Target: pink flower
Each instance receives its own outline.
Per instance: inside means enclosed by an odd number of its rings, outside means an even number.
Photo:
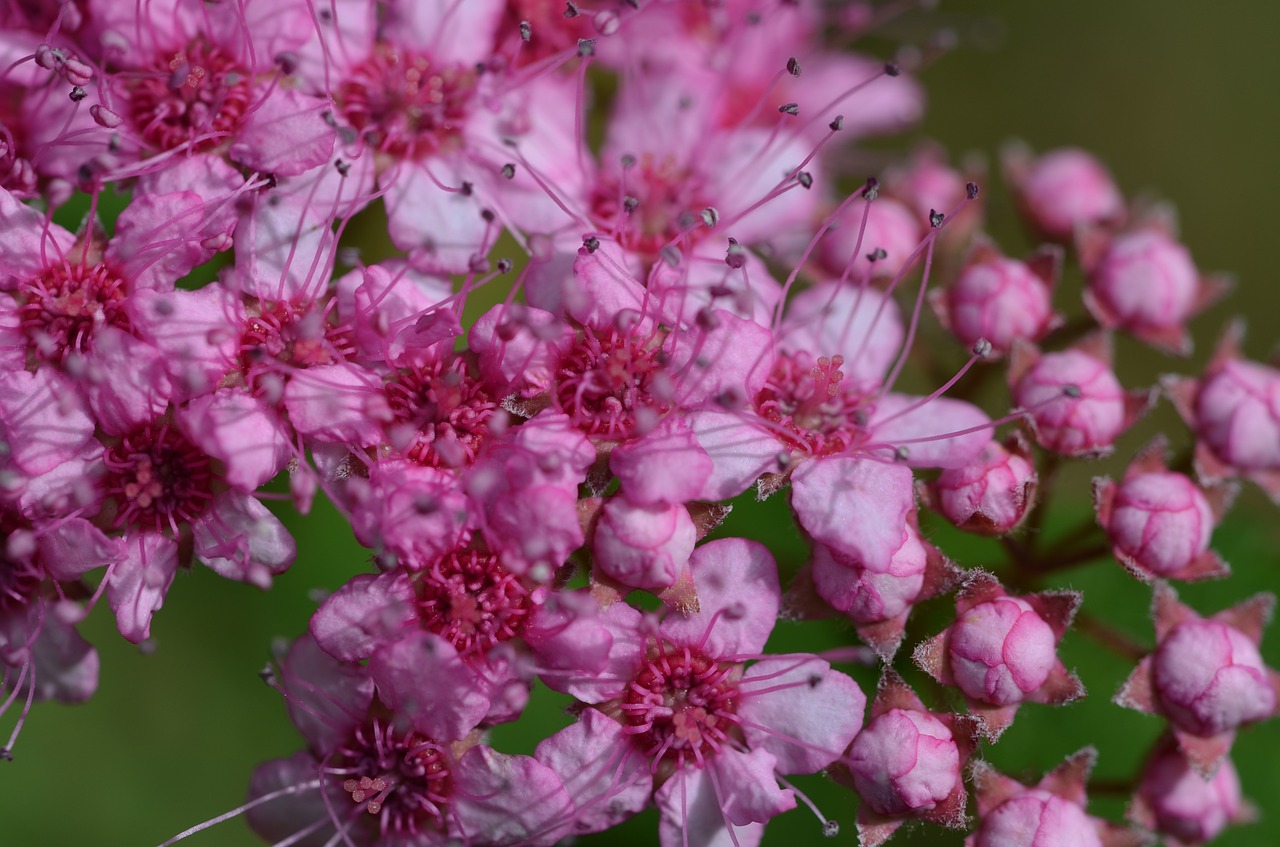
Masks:
[[[895,672],[886,668],[870,712],[871,717],[841,761],[862,801],[857,815],[859,840],[864,847],[879,847],[909,818],[921,818],[953,829],[963,826],[966,797],[961,771],[973,750],[972,727],[966,717],[931,713]]]
[[[543,678],[590,704],[579,722],[541,743],[536,756],[561,774],[577,805],[577,831],[596,831],[645,806],[651,797],[661,812],[660,839],[664,847],[682,844],[710,845],[729,833],[743,844],[756,844],[764,822],[796,805],[792,789],[779,787],[777,774],[812,773],[834,762],[860,727],[865,700],[854,682],[807,653],[765,658],[760,652],[774,625],[780,601],[775,563],[763,546],[739,539],[724,539],[697,548],[690,562],[697,588],[700,610],[686,617],[673,612],[654,625],[625,603],[614,604],[602,615],[615,634],[607,673]]]
[[[980,823],[977,831],[965,840],[966,847],[1120,847],[1140,847],[1151,843],[1150,837],[1139,831],[1087,815],[1085,785],[1097,756],[1094,748],[1085,748],[1069,757],[1034,786],[1027,786],[999,773],[984,761],[975,764],[973,772]]]
[[[1036,440],[1043,447],[1068,456],[1100,456],[1111,452],[1113,443],[1150,405],[1151,397],[1145,393],[1124,391],[1110,366],[1111,353],[1110,342],[1105,336],[1095,336],[1068,350],[1043,355],[1028,345],[1015,349],[1009,375],[1016,403],[1026,412]]]
[[[1124,201],[1110,174],[1091,154],[1076,148],[1063,148],[1047,152],[1036,158],[1024,145],[1011,145],[1002,156],[1007,182],[1012,186],[1021,211],[1035,230],[1054,241],[1069,241],[1080,226],[1113,223],[1124,215]]]
[[[994,244],[983,237],[971,250],[964,266],[953,284],[944,290],[935,289],[930,294],[931,304],[940,319],[963,345],[971,347],[984,339],[990,343],[994,354],[1002,355],[1010,351],[1015,340],[1037,341],[1061,323],[1063,318],[1052,309],[1052,293],[1060,276],[1063,254],[1060,248],[1043,247],[1024,261],[1005,258]]]
[[[1229,825],[1248,822],[1255,813],[1242,797],[1239,778],[1230,759],[1224,759],[1213,776],[1207,780],[1191,766],[1170,737],[1166,736],[1159,742],[1144,766],[1140,784],[1126,815],[1137,824],[1160,833],[1171,847],[1188,847],[1212,841]]]
[[[1029,445],[1021,434],[1015,434],[1003,443],[992,441],[970,463],[960,467],[944,469],[935,480],[926,485],[916,484],[923,501],[961,529],[985,535],[1003,535],[1017,528],[1035,504],[1038,479]]]
[[[1057,644],[1073,618],[1081,598],[1078,592],[1045,592],[1019,597],[1008,596],[994,576],[981,571],[972,572],[956,599],[957,616],[954,624],[916,648],[913,657],[918,665],[941,683],[958,686],[979,722],[979,733],[995,741],[1011,723],[1020,704],[1027,701],[1059,705],[1085,696],[1082,684],[1056,657]]]
[[[1116,696],[1116,704],[1142,711],[1159,713],[1169,718],[1178,746],[1191,765],[1208,779],[1228,753],[1238,727],[1272,717],[1280,707],[1280,674],[1265,666],[1258,650],[1263,628],[1274,606],[1274,596],[1262,593],[1206,620],[1178,601],[1173,589],[1164,583],[1157,583],[1153,613],[1158,643],[1155,652],[1142,660]]]
[[[592,538],[593,566],[623,585],[658,592],[673,585],[686,567],[696,540],[696,529],[687,509],[682,505],[651,505],[633,504],[624,496],[617,496],[606,501],[595,524]]]
[[[1106,478],[1094,479],[1094,496],[1099,522],[1108,533],[1117,559],[1132,573],[1145,581],[1155,577],[1177,579],[1199,579],[1223,576],[1229,572],[1227,565],[1215,554],[1208,550],[1209,541],[1219,517],[1229,504],[1234,492],[1221,486],[1204,491],[1184,475],[1168,471],[1163,457],[1164,445],[1162,439],[1146,449],[1127,469],[1123,481],[1118,485]]]

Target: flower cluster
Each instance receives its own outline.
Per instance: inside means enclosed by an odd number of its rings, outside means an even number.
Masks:
[[[769,820],[804,803],[828,837],[840,830],[788,777],[826,772],[858,797],[857,837],[871,847],[915,820],[971,831],[972,845],[1139,844],[1152,832],[1197,845],[1247,814],[1227,754],[1238,729],[1277,712],[1280,683],[1258,652],[1269,597],[1205,619],[1177,601],[1168,583],[1227,574],[1209,539],[1243,478],[1280,497],[1280,372],[1244,358],[1233,328],[1203,376],[1126,388],[1112,366],[1115,334],[1179,355],[1190,351],[1189,320],[1225,291],[1222,280],[1199,272],[1163,209],[1127,201],[1103,166],[1082,150],[1005,151],[1006,182],[1039,249],[1013,259],[985,234],[979,185],[929,146],[878,177],[849,182],[848,142],[913,125],[924,107],[909,61],[883,63],[835,47],[879,22],[876,10],[780,0],[554,3],[549,0],[52,1],[0,4],[0,522],[0,712],[20,711],[5,757],[35,700],[85,700],[97,687],[98,656],[74,627],[104,596],[123,638],[143,644],[179,570],[199,561],[220,575],[265,589],[302,554],[266,499],[306,512],[317,495],[336,504],[374,564],[322,600],[309,625],[267,672],[307,747],[257,769],[243,813],[268,844],[550,845],[656,808],[663,847],[758,844]],[[1125,451],[1117,442],[1160,396],[1171,399],[1195,433],[1194,455],[1170,465],[1164,440],[1137,454],[1120,482],[1095,480],[1096,533],[1123,568],[1154,586],[1158,643],[1117,697],[1121,704],[1165,715],[1171,727],[1133,791],[1132,827],[1085,814],[1086,750],[1028,789],[979,760],[1021,710],[1072,702],[1086,692],[1056,653],[1083,597],[1043,584],[1048,574],[1100,556],[1094,549],[1045,549],[1037,533],[1059,465]],[[734,497],[782,499],[811,554],[797,571],[727,519]],[[495,750],[489,730],[523,715],[537,684],[573,698],[572,720],[523,756]],[[845,619],[868,651],[778,652],[770,638],[779,619]],[[1000,540],[1008,561],[953,563],[931,538],[942,524]],[[900,652],[926,601],[955,591],[954,622]],[[955,349],[926,350],[927,303]],[[1080,310],[1054,300],[1071,272],[1084,278]],[[871,703],[854,677],[857,664],[881,667]],[[89,215],[69,229],[62,212],[87,197]],[[1008,401],[976,403],[1006,378]]]

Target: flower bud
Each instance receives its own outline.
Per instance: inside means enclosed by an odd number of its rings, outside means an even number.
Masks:
[[[953,628],[949,647],[951,667],[957,685],[970,697],[996,705],[1016,704],[1045,684],[1056,661],[1056,639],[1053,631],[1025,600],[1013,597],[1003,597],[974,607],[959,615]]]
[[[918,533],[913,526],[907,523],[905,540],[884,569],[870,569],[824,545],[815,543],[812,561],[814,588],[827,603],[845,614],[857,625],[887,620],[907,610],[919,595],[923,586],[928,555]]]
[[[994,351],[1001,354],[1008,352],[1015,339],[1036,340],[1048,331],[1054,319],[1049,285],[1024,262],[996,255],[991,255],[982,260],[968,264],[946,293],[947,322],[952,333],[968,347],[982,339],[989,341]]]
[[[1009,799],[984,816],[974,842],[974,847],[1102,847],[1097,826],[1079,805],[1046,790],[1037,788],[1029,790]]]
[[[696,529],[686,507],[678,504],[635,505],[622,497],[613,497],[605,503],[594,532],[593,547],[595,565],[610,577],[626,585],[649,590],[659,591],[672,585],[686,566],[696,541]]]
[[[1144,229],[1115,236],[1090,272],[1088,292],[1098,306],[1094,310],[1106,324],[1139,330],[1176,328],[1185,322],[1195,310],[1200,284],[1198,271],[1186,248],[1158,229]]]
[[[920,241],[923,222],[904,205],[894,200],[882,197],[867,205],[856,203],[849,206],[838,219],[838,228],[834,228],[822,242],[823,257],[829,268],[839,274],[852,259],[853,268],[850,275],[854,279],[888,279],[899,272]],[[854,246],[858,246],[858,255],[853,257]],[[865,230],[863,226],[864,213],[866,217]],[[863,235],[859,244],[859,232]]]
[[[1209,502],[1197,486],[1184,475],[1173,472],[1142,473],[1127,478],[1117,487],[1106,529],[1117,551],[1131,558],[1139,566],[1155,574],[1164,576],[1183,569],[1207,550],[1215,521]]]
[[[1204,380],[1195,401],[1196,427],[1199,435],[1220,459],[1243,471],[1280,470],[1280,371],[1243,359],[1229,359]]]
[[[930,487],[933,506],[958,528],[984,534],[1001,535],[1009,532],[1019,525],[1033,505],[1037,477],[1035,468],[1026,450],[1010,449],[993,440],[972,460],[962,467],[944,469]]]
[[[924,812],[934,808],[954,790],[960,775],[960,753],[950,728],[931,713],[912,709],[893,708],[876,717],[856,736],[846,759],[858,793],[871,808],[882,815],[901,816]]]
[[[1189,620],[1173,628],[1161,641],[1154,655],[1153,681],[1163,711],[1178,728],[1197,736],[1210,736],[1236,729],[1243,724],[1263,719],[1275,712],[1276,698],[1257,647],[1244,633],[1223,623],[1210,620]]]
[[[1059,241],[1069,239],[1079,226],[1107,222],[1119,218],[1123,212],[1124,201],[1111,176],[1103,165],[1089,153],[1075,148],[1064,148],[1047,152],[1028,164],[1022,174],[1015,181],[1022,211],[1034,227],[1049,237]]]
[[[1015,392],[1016,403],[1029,412],[1035,427],[1036,441],[1046,448],[1069,456],[1107,450],[1126,427],[1126,408],[1124,391],[1111,369],[1106,363],[1082,351],[1073,349],[1044,355],[1018,381]]]
[[[1238,775],[1229,759],[1224,759],[1212,778],[1207,780],[1195,771],[1174,745],[1168,745],[1150,759],[1143,773],[1138,791],[1140,803],[1145,806],[1151,820],[1145,822],[1161,833],[1176,839],[1184,844],[1201,844],[1211,840],[1224,830],[1229,823],[1244,816],[1244,807]]]

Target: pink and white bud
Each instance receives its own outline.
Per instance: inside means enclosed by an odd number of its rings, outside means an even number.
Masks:
[[[1200,275],[1186,248],[1158,229],[1148,228],[1119,235],[1112,240],[1089,275],[1089,291],[1120,327],[1176,327],[1186,320],[1194,309]]]
[[[622,497],[613,497],[605,503],[595,527],[592,545],[595,566],[612,578],[625,585],[653,591],[660,591],[673,585],[687,564],[696,542],[696,528],[686,508],[678,504],[636,505]]]
[[[936,807],[953,792],[960,778],[961,755],[951,729],[931,713],[912,709],[893,708],[873,719],[855,738],[845,761],[849,768],[857,791],[867,805],[879,814],[894,817],[920,814]]]
[[[1015,402],[1029,413],[1038,443],[1047,449],[1070,456],[1106,453],[1132,420],[1124,390],[1110,367],[1105,361],[1078,348],[1043,355],[1021,374],[1014,389]]]
[[[1089,817],[1081,806],[1047,790],[1038,788],[1028,790],[1007,800],[985,815],[973,841],[973,847],[1102,847],[1103,842],[1099,836],[1097,822]]]
[[[1162,637],[1153,657],[1152,671],[1154,688],[1163,711],[1177,727],[1193,735],[1204,737],[1231,731],[1245,724],[1267,718],[1276,712],[1276,694],[1257,646],[1247,635],[1234,627],[1215,620],[1187,620],[1172,629]]]
[[[869,278],[887,280],[897,274],[920,242],[926,219],[919,217],[904,205],[894,200],[882,197],[867,205],[860,203],[851,204],[837,220],[837,224],[822,241],[820,248],[825,263],[832,272],[840,274],[847,265],[852,264],[850,278],[858,280]],[[865,212],[865,230],[862,224]]]
[[[1251,361],[1232,358],[1225,361],[1203,380],[1195,400],[1194,412],[1197,434],[1220,460],[1243,471],[1280,471],[1280,371]]]
[[[1109,172],[1095,157],[1083,150],[1075,148],[1062,148],[1047,152],[1033,159],[1027,150],[1012,150],[1005,153],[1005,168],[1008,180],[1015,190],[1021,211],[1035,229],[1051,239],[1062,241],[1070,239],[1079,226],[1110,223],[1121,218],[1124,212],[1124,200]]]
[[[996,705],[1008,705],[1021,702],[1046,683],[1057,661],[1055,632],[1025,599],[1006,596],[968,609],[961,613],[952,628],[949,647],[951,671],[957,685],[969,697]]]
[[[926,489],[932,506],[957,527],[972,532],[989,535],[1002,535],[1011,531],[1021,523],[1034,504],[1038,477],[1025,441],[1014,439],[1007,447],[993,440],[969,463],[958,468],[946,468]]]
[[[907,611],[919,596],[924,584],[928,553],[916,529],[908,522],[903,544],[891,557],[886,567],[868,567],[823,544],[813,544],[812,575],[815,590],[831,606],[844,613],[857,625],[887,620]]]
[[[1062,254],[1058,248],[1048,248],[1025,262],[1003,256],[991,244],[981,244],[974,251],[953,285],[933,298],[934,309],[956,338],[967,346],[972,346],[983,339],[987,340],[996,354],[1008,353],[1016,339],[1036,341],[1058,324],[1060,318],[1052,309],[1051,297],[1061,266]]]
[[[1130,558],[1138,567],[1160,576],[1169,576],[1185,569],[1206,552],[1216,520],[1208,500],[1198,487],[1185,475],[1167,471],[1129,476],[1116,488],[1110,503],[1110,513],[1104,524],[1117,553]]]
[[[1148,762],[1142,775],[1134,805],[1129,816],[1138,823],[1186,845],[1199,845],[1214,839],[1230,824],[1246,818],[1248,813],[1243,799],[1238,774],[1229,759],[1224,759],[1213,777],[1207,780],[1197,772],[1172,743],[1162,746]]]

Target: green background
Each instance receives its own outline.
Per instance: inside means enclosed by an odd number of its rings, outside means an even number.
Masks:
[[[894,23],[891,34],[920,38],[940,20],[960,33],[960,46],[923,75],[931,99],[923,134],[939,139],[956,155],[972,149],[992,157],[1001,141],[1017,135],[1039,149],[1066,144],[1085,145],[1110,165],[1126,193],[1152,188],[1179,206],[1184,238],[1203,270],[1230,270],[1240,278],[1238,294],[1197,321],[1198,363],[1229,314],[1242,311],[1250,322],[1249,353],[1265,358],[1276,344],[1275,209],[1280,183],[1276,158],[1280,111],[1280,54],[1272,43],[1280,25],[1280,8],[1257,2],[1017,2],[944,2],[937,12]],[[257,678],[273,641],[302,631],[320,590],[332,589],[366,565],[367,556],[332,509],[320,503],[308,518],[291,521],[301,551],[297,565],[267,594],[222,580],[202,568],[180,575],[153,627],[155,651],[146,656],[117,637],[105,602],[83,629],[102,652],[102,688],[90,703],[81,707],[37,706],[18,743],[14,763],[0,763],[0,845],[151,845],[240,803],[255,762],[291,753],[300,746],[276,695]],[[1161,722],[1111,705],[1109,699],[1129,667],[1072,632],[1061,650],[1093,695],[1063,710],[1029,705],[988,757],[1007,772],[1031,778],[1087,743],[1101,748],[1098,777],[1116,781],[1130,777]],[[1280,583],[1280,526],[1274,508],[1252,487],[1215,536],[1215,546],[1237,570],[1230,580],[1183,590],[1183,597],[1207,614]],[[1230,831],[1216,843],[1239,846],[1280,844],[1280,815],[1266,814],[1280,790],[1280,721],[1243,732],[1234,752],[1247,794],[1264,810],[1263,822]],[[1106,561],[1057,581],[1086,591],[1086,609],[1149,642],[1148,590]],[[784,568],[795,568],[805,553],[780,497],[764,504],[742,503],[725,529],[769,541]],[[511,752],[528,752],[538,736],[567,722],[555,698],[535,696],[536,708],[517,726],[500,729],[495,744]],[[851,795],[816,777],[796,780],[844,830],[834,843],[854,844]],[[813,649],[848,641],[840,626],[781,624],[777,649]],[[930,524],[936,541],[963,566],[994,565],[994,548]],[[765,845],[818,842],[818,825],[801,810],[772,823]],[[990,229],[1014,255],[1025,246],[995,180],[983,186],[993,201]],[[1120,372],[1146,375],[1188,367],[1121,341]],[[656,822],[651,813],[610,834],[582,840],[592,844],[656,844]],[[234,847],[260,844],[239,821],[193,837],[191,845]],[[899,843],[958,844],[960,839],[924,829],[898,834]],[[1082,499],[1061,504],[1064,517],[1046,530],[1073,525],[1088,506]],[[943,601],[911,634],[916,638],[936,631],[950,601]],[[1183,433],[1166,405],[1146,425]],[[1263,650],[1270,664],[1280,666],[1280,636],[1269,631]],[[1096,796],[1091,811],[1118,815],[1123,800]],[[1118,470],[1106,462],[1075,473],[1077,493],[1089,475]],[[1139,432],[1120,443],[1127,456],[1145,439]]]

